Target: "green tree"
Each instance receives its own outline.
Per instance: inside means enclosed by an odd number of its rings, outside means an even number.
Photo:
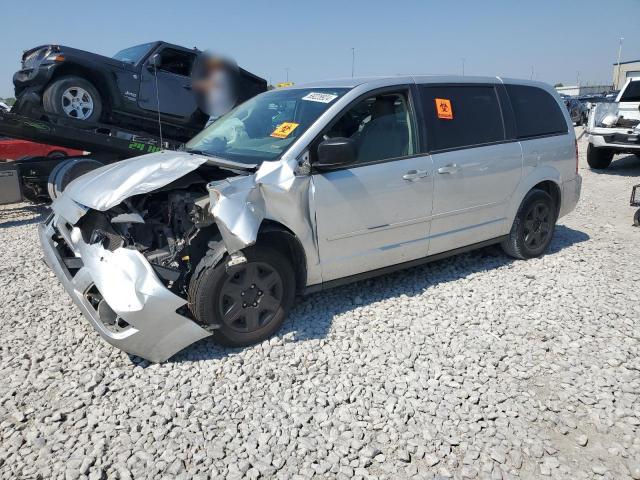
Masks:
[[[554,88],[564,87],[564,84],[562,83],[556,83],[554,86]]]

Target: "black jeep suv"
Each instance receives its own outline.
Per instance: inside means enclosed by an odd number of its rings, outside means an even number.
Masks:
[[[189,49],[161,41],[125,48],[111,58],[65,46],[53,45],[38,46],[23,53],[21,70],[15,73],[13,80],[18,101],[14,111],[26,114],[41,105],[45,112],[78,120],[111,124],[157,134],[158,128],[158,100],[163,133],[177,140],[188,140],[203,128],[208,118],[198,107],[192,89],[191,73],[194,66],[204,53],[196,49]],[[268,88],[265,80],[240,68],[238,78],[239,104]]]

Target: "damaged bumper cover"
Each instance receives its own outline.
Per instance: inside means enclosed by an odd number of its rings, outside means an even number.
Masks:
[[[76,304],[90,323],[107,342],[129,353],[154,362],[164,361],[187,346],[212,334],[191,319],[177,312],[186,305],[185,300],[169,291],[159,279],[146,259],[138,251],[122,248],[110,251],[97,244],[89,245],[84,242],[80,230],[56,214],[39,226],[39,236],[46,263],[52,269]]]
[[[81,220],[93,211],[105,212],[133,197],[152,192],[169,184],[195,170],[208,161],[207,157],[181,152],[161,152],[104,166],[76,179],[52,205],[53,216],[38,228],[46,263],[52,268],[74,301],[93,326],[107,342],[127,352],[155,362],[163,361],[192,343],[211,334],[216,325],[207,325],[206,329],[187,315],[186,300],[167,287],[145,255],[138,249],[120,245],[113,248],[87,233]],[[242,250],[256,242],[262,222],[268,218],[288,227],[304,245],[316,245],[309,202],[311,184],[309,175],[298,175],[298,163],[294,158],[275,162],[264,162],[255,173],[233,176],[209,182],[202,207],[209,214],[222,238],[225,251],[233,258],[242,259]],[[307,268],[307,283],[321,283],[319,268]],[[306,249],[306,266],[318,266],[316,248]]]

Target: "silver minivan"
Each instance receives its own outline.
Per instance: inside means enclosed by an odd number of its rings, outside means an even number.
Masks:
[[[183,152],[164,151],[123,161],[94,170],[72,182],[52,206],[53,213],[38,229],[46,260],[91,324],[111,344],[152,361],[163,361],[191,343],[211,335],[224,345],[241,346],[257,342],[277,332],[297,296],[492,244],[501,244],[506,254],[522,260],[542,255],[551,241],[556,220],[576,207],[582,182],[577,172],[577,146],[571,120],[558,95],[547,84],[493,77],[399,76],[321,82],[266,92],[235,108],[186,144]]]

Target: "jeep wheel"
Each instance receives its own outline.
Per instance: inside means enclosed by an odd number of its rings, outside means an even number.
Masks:
[[[43,95],[43,106],[45,111],[51,113],[78,120],[96,122],[100,119],[102,112],[102,101],[98,90],[88,81],[76,76],[67,76],[58,79],[48,86]]]
[[[521,204],[509,234],[509,238],[502,243],[502,248],[508,255],[518,259],[527,259],[541,256],[545,251],[550,243],[553,235],[557,215],[556,206],[551,196],[543,190],[534,189],[527,193]]]
[[[604,169],[608,167],[612,162],[614,153],[610,150],[605,148],[601,148],[595,147],[591,144],[589,144],[587,150],[587,162],[591,169]]]
[[[207,254],[199,263],[191,279],[189,289],[189,305],[194,316],[203,323],[221,325],[213,332],[214,339],[221,344],[234,347],[250,345],[268,338],[280,328],[294,302],[296,283],[294,272],[288,259],[277,250],[264,246],[253,246],[242,251],[248,262],[227,268],[228,257],[214,265],[215,258]]]

